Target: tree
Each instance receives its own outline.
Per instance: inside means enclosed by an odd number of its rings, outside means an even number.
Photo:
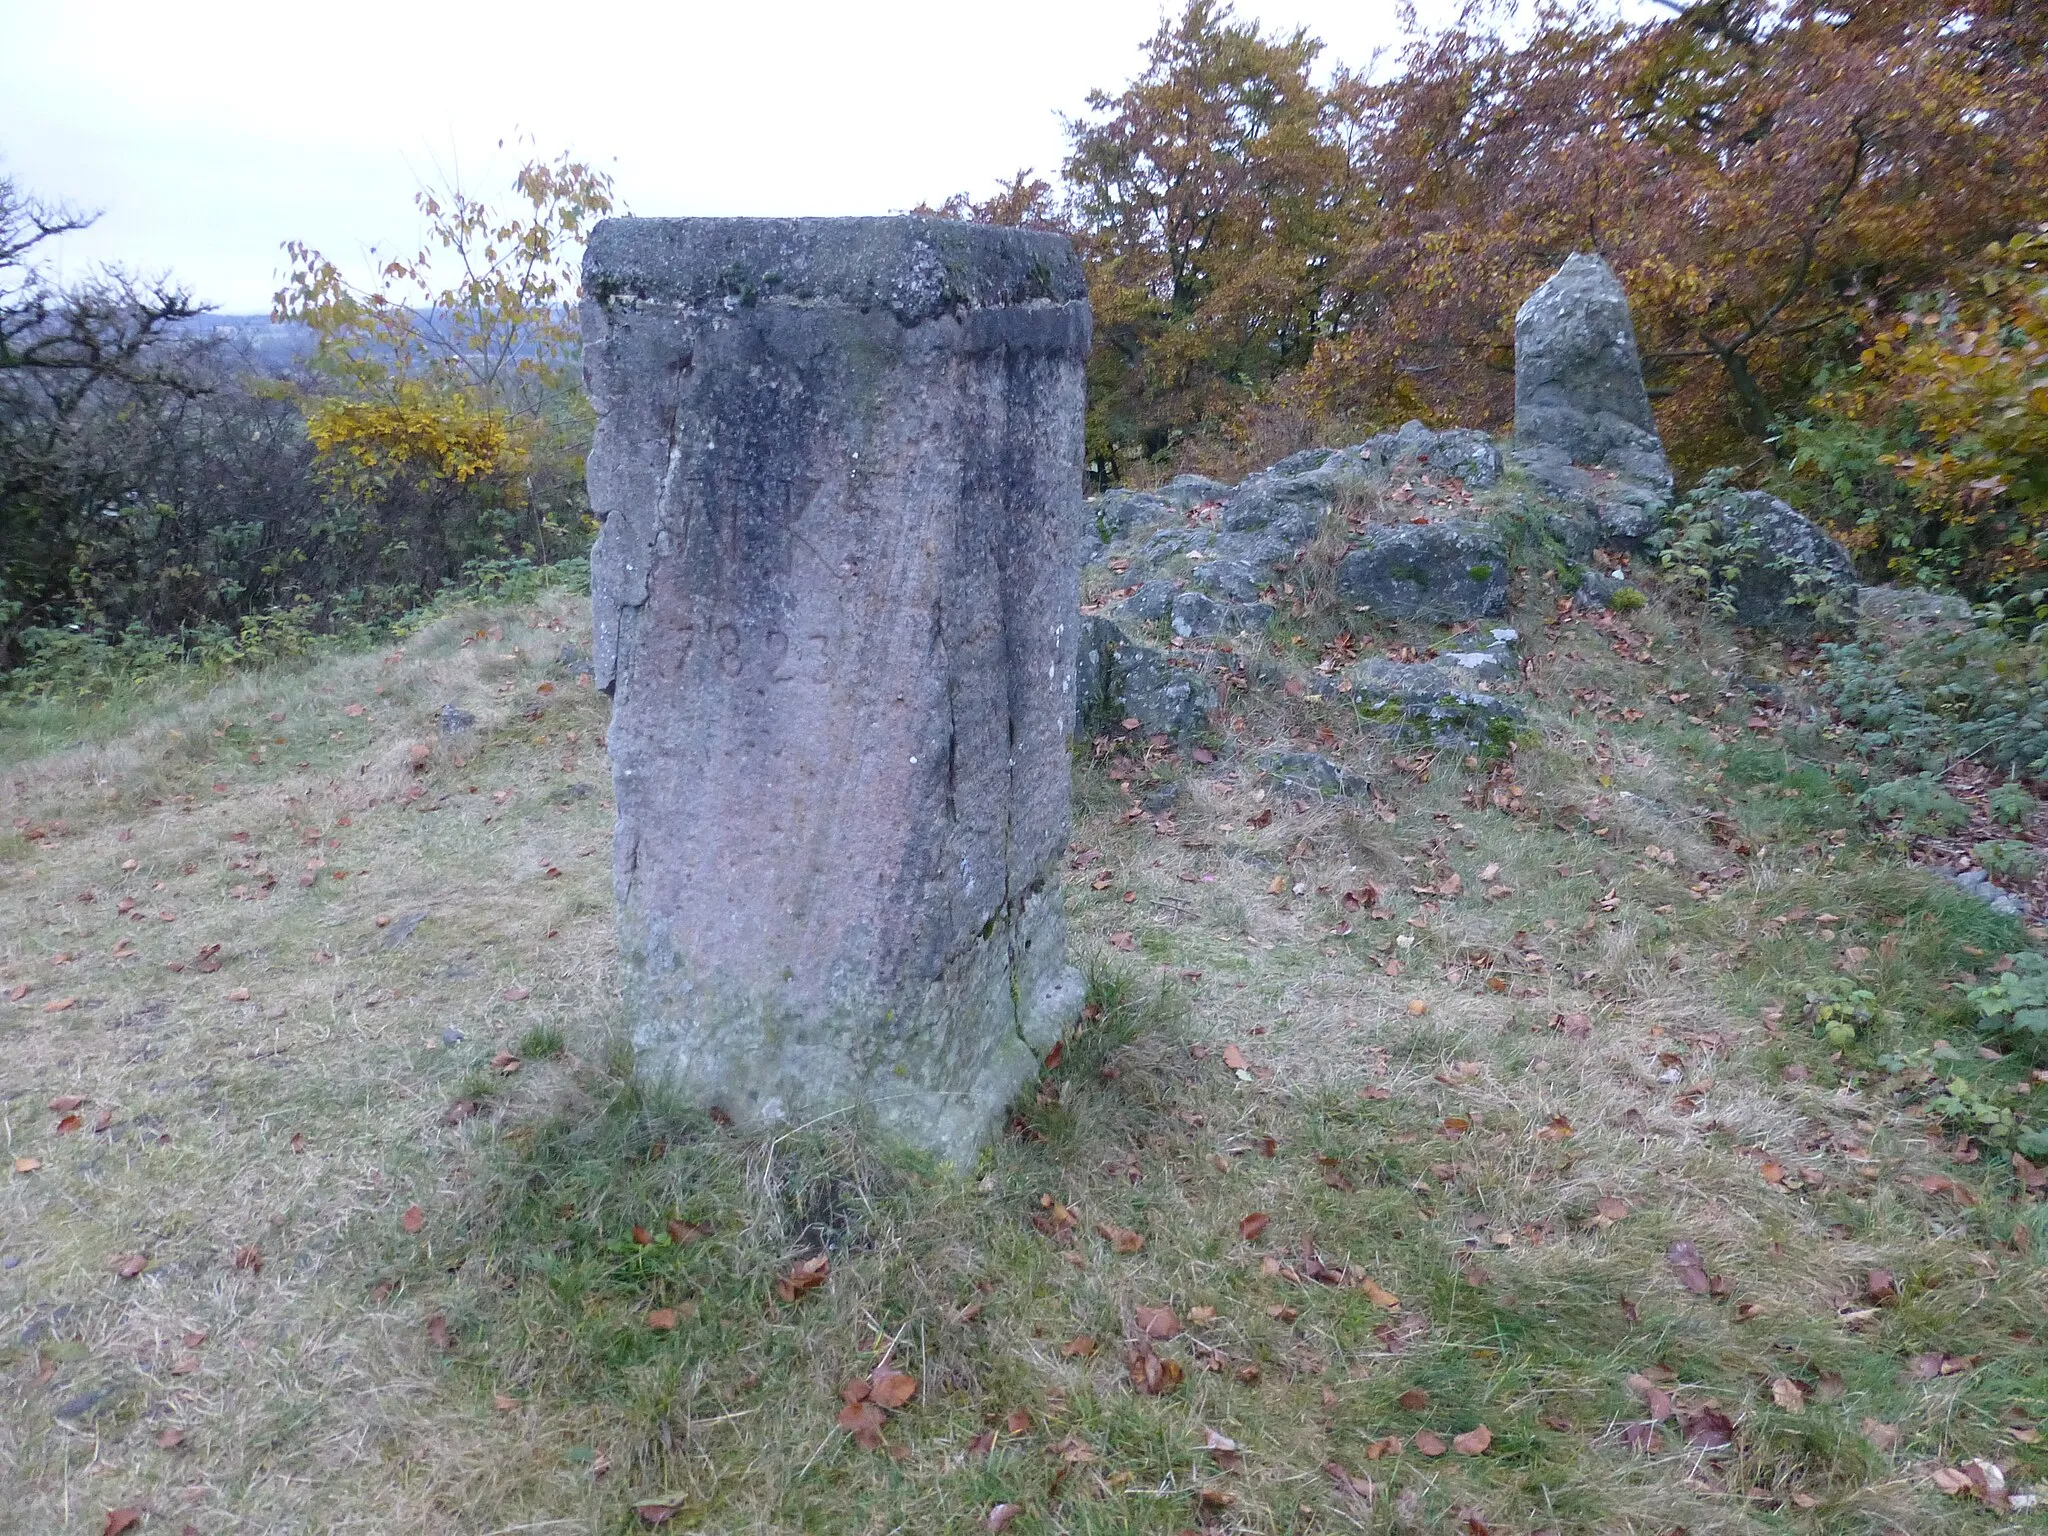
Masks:
[[[1214,0],[1191,0],[1180,18],[1163,22],[1147,46],[1145,68],[1121,94],[1091,93],[1088,117],[1069,121],[1068,219],[1089,260],[1097,342],[1090,368],[1090,455],[1100,474],[1112,475],[1132,456],[1157,455],[1201,422],[1218,417],[1263,383],[1307,360],[1318,336],[1351,174],[1338,129],[1341,95],[1317,87],[1310,73],[1321,46],[1302,32],[1270,40]]]
[[[1616,24],[1590,3],[1547,5],[1525,42],[1465,22],[1413,44],[1396,79],[1357,93],[1362,121],[1356,182],[1368,195],[1336,285],[1345,317],[1302,382],[1321,404],[1371,414],[1407,410],[1504,422],[1512,385],[1512,316],[1519,301],[1573,249],[1595,247],[1613,261],[1629,290],[1666,437],[1682,467],[1768,455],[1777,427],[1830,364],[1855,355],[1867,320],[2039,216],[2048,169],[2048,15],[2031,1],[1705,0],[1643,25]]]
[[[588,516],[582,493],[582,455],[591,422],[575,378],[577,262],[588,228],[613,208],[610,176],[565,155],[527,163],[514,179],[515,212],[501,212],[457,187],[423,189],[416,198],[427,232],[415,255],[383,261],[367,283],[354,283],[330,260],[302,242],[289,242],[290,276],[275,300],[275,318],[307,325],[316,337],[312,366],[318,382],[303,398],[307,430],[338,508],[347,513],[368,557],[381,545],[388,570],[459,567],[465,560],[510,555],[549,560],[587,540]]]
[[[175,327],[202,312],[188,290],[165,279],[147,281],[110,268],[70,286],[58,284],[42,261],[48,243],[91,224],[94,217],[28,196],[10,177],[0,176],[0,671],[14,664],[25,632],[64,621],[92,597],[91,552],[122,519],[134,515],[135,454],[108,451],[117,440],[135,441],[137,426],[203,390],[188,350],[174,343]]]

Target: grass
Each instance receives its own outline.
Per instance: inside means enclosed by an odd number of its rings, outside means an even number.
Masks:
[[[1930,1116],[1925,1065],[1884,1066],[1936,1046],[2009,1093],[2032,1080],[2019,1056],[1983,1063],[1960,988],[2027,935],[1868,836],[1854,813],[1855,772],[1799,709],[1798,659],[1752,655],[1658,600],[1640,614],[1554,624],[1541,569],[1524,573],[1530,736],[1498,763],[1392,744],[1340,701],[1249,681],[1226,698],[1230,747],[1213,766],[1130,742],[1080,766],[1066,889],[1091,1009],[978,1167],[949,1172],[836,1119],[771,1139],[741,1137],[633,1082],[622,1053],[610,928],[605,701],[579,679],[583,619],[562,597],[448,619],[395,651],[258,674],[130,710],[117,729],[10,757],[0,847],[0,999],[0,1092],[12,1174],[0,1204],[3,1529],[97,1532],[117,1507],[202,1530],[973,1531],[1011,1504],[1010,1532],[1970,1532],[2021,1528],[1933,1478],[1979,1456],[2024,1488],[2042,1479],[2044,1219],[2002,1160]],[[1243,766],[1266,744],[1323,750],[1374,779],[1370,803],[1296,804]],[[871,1451],[837,1427],[842,1387],[885,1363],[919,1381]],[[1306,679],[1350,618],[1309,604],[1280,623],[1262,665]],[[1141,1309],[1167,1306],[1184,1331],[1144,1346],[1182,1378],[1158,1396],[1133,1387]],[[1874,999],[1852,1045],[1835,1050],[1804,1015],[1849,981]],[[1715,1288],[1696,1294],[1668,1254],[1690,1242]],[[789,1300],[777,1283],[822,1256],[827,1279]],[[1483,1454],[1421,1451],[1485,1425]],[[1647,1431],[1651,1390],[1673,1394],[1676,1416]],[[441,735],[444,704],[477,717],[468,733]]]

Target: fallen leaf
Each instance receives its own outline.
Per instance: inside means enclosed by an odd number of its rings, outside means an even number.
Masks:
[[[147,1269],[149,1261],[146,1255],[137,1254],[119,1257],[115,1260],[112,1267],[117,1276],[123,1279],[135,1279]]]
[[[521,1058],[508,1051],[500,1050],[491,1058],[490,1067],[500,1075],[510,1075],[519,1071],[523,1064]]]
[[[1092,1336],[1080,1335],[1070,1340],[1062,1347],[1060,1352],[1063,1358],[1074,1359],[1085,1358],[1093,1355],[1097,1348],[1097,1342]]]
[[[65,1114],[78,1110],[90,1102],[87,1098],[76,1095],[63,1095],[49,1101],[48,1107],[50,1111],[61,1114]]]
[[[70,1134],[82,1128],[84,1122],[78,1114],[67,1114],[60,1118],[55,1127],[55,1133],[60,1136]]]
[[[1256,1242],[1266,1230],[1271,1219],[1266,1212],[1253,1212],[1242,1218],[1239,1224],[1240,1238],[1247,1242]]]
[[[427,1319],[426,1330],[429,1339],[434,1348],[443,1353],[451,1353],[455,1347],[445,1315],[437,1312]]]
[[[236,1248],[233,1260],[233,1267],[237,1270],[244,1270],[260,1275],[264,1267],[264,1260],[259,1248],[254,1245],[247,1245]]]
[[[250,989],[246,987],[238,987],[230,990],[226,998],[232,1002],[249,1002],[252,995]]]
[[[1409,1001],[1406,1010],[1411,1017],[1420,1017],[1428,1013],[1428,1004],[1425,999],[1415,998]]]
[[[1626,1217],[1630,1212],[1630,1207],[1617,1197],[1602,1197],[1597,1204],[1594,1225],[1604,1228],[1610,1227]]]
[[[998,1503],[991,1507],[984,1522],[986,1529],[991,1532],[1003,1532],[1021,1511],[1021,1506],[1009,1503]]]
[[[674,1308],[658,1308],[650,1311],[645,1318],[649,1329],[657,1332],[670,1331],[677,1327],[678,1315]]]
[[[1004,1427],[1011,1436],[1020,1436],[1029,1432],[1032,1422],[1029,1410],[1020,1407],[1011,1411],[1005,1418]]]
[[[1182,1322],[1170,1306],[1137,1306],[1134,1314],[1137,1326],[1148,1338],[1159,1340],[1169,1340],[1182,1333]]]
[[[1351,1473],[1338,1462],[1331,1461],[1323,1464],[1322,1469],[1340,1491],[1369,1504],[1374,1500],[1377,1490],[1371,1480]]]
[[[504,989],[501,995],[505,1001],[512,1002],[527,1000],[531,995],[530,989],[516,986]]]
[[[1795,1414],[1803,1412],[1808,1391],[1799,1383],[1788,1377],[1780,1376],[1771,1380],[1770,1389],[1773,1402],[1782,1410]]]
[[[1882,1269],[1869,1270],[1866,1280],[1866,1294],[1871,1301],[1881,1304],[1896,1297],[1896,1291],[1894,1277],[1890,1271]]]
[[[14,1170],[16,1174],[23,1175],[32,1173],[41,1169],[43,1165],[40,1159],[28,1157],[19,1157],[14,1160]]]
[[[1694,1413],[1686,1415],[1681,1419],[1681,1432],[1686,1443],[1707,1448],[1725,1447],[1733,1444],[1734,1423],[1726,1413],[1711,1404]]]
[[[1095,1228],[1096,1233],[1110,1243],[1114,1251],[1120,1254],[1135,1254],[1141,1251],[1145,1244],[1145,1238],[1134,1230],[1116,1227],[1103,1223],[1098,1223]]]
[[[786,1303],[793,1303],[801,1296],[824,1284],[830,1276],[829,1259],[824,1253],[800,1261],[785,1275],[776,1282],[775,1290],[778,1297]]]
[[[678,1507],[656,1503],[634,1505],[634,1513],[644,1526],[657,1527],[672,1519],[678,1511]]]
[[[1483,1423],[1471,1430],[1453,1437],[1452,1447],[1459,1455],[1476,1456],[1485,1453],[1492,1443],[1492,1436],[1489,1428]]]
[[[1414,1438],[1414,1448],[1422,1455],[1433,1458],[1443,1456],[1449,1448],[1443,1438],[1431,1431],[1425,1430],[1418,1433]]]
[[[132,1508],[121,1508],[109,1512],[106,1516],[101,1536],[121,1536],[141,1522],[142,1511]]]
[[[1401,1394],[1397,1400],[1398,1404],[1405,1412],[1420,1412],[1426,1409],[1430,1402],[1430,1395],[1425,1389],[1411,1388]]]
[[[1183,1368],[1178,1361],[1159,1357],[1146,1342],[1140,1341],[1131,1351],[1127,1364],[1130,1377],[1135,1388],[1145,1395],[1157,1396],[1172,1392],[1184,1378]]]
[[[172,1428],[167,1428],[158,1435],[155,1442],[160,1449],[174,1449],[181,1445],[186,1438],[184,1430]]]
[[[1222,1055],[1226,1064],[1233,1072],[1249,1071],[1250,1063],[1236,1044],[1227,1044]]]
[[[884,1408],[892,1410],[899,1409],[909,1402],[916,1392],[918,1384],[915,1376],[892,1370],[880,1370],[871,1379],[871,1400]]]
[[[1225,1471],[1236,1471],[1241,1463],[1241,1447],[1233,1440],[1212,1428],[1205,1428],[1205,1448],[1219,1467]]]
[[[1881,1422],[1867,1416],[1860,1422],[1860,1431],[1876,1450],[1888,1453],[1896,1450],[1903,1441],[1903,1432],[1898,1426]]]
[[[49,1013],[65,1011],[75,1006],[77,1001],[76,997],[65,997],[42,1004],[42,1011]]]
[[[1695,1245],[1689,1241],[1680,1241],[1670,1245],[1667,1251],[1667,1261],[1675,1271],[1687,1290],[1697,1294],[1707,1294],[1710,1288],[1710,1281]]]
[[[1389,1310],[1397,1310],[1400,1304],[1397,1296],[1386,1290],[1369,1277],[1361,1276],[1358,1283],[1368,1300],[1376,1306]]]
[[[427,1219],[423,1210],[419,1205],[415,1204],[408,1207],[399,1220],[402,1229],[409,1234],[418,1234],[423,1228]]]
[[[863,1449],[874,1450],[882,1447],[883,1441],[881,1432],[886,1420],[883,1410],[871,1402],[863,1402],[845,1405],[839,1412],[836,1421],[839,1427],[847,1431]]]
[[[1109,934],[1108,940],[1112,947],[1122,951],[1128,952],[1134,949],[1134,942],[1133,935],[1128,931],[1117,931]]]

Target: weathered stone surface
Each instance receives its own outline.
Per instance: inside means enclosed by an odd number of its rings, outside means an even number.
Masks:
[[[1301,797],[1362,798],[1370,795],[1370,782],[1364,776],[1352,773],[1330,759],[1315,752],[1268,752],[1257,759],[1258,767],[1276,779],[1282,791]]]
[[[1358,663],[1347,671],[1340,685],[1362,711],[1399,722],[1405,735],[1433,742],[1501,746],[1509,740],[1525,715],[1517,705],[1486,690],[1486,684],[1458,666],[1439,661],[1406,663],[1377,658]]]
[[[1913,586],[1899,587],[1871,585],[1858,588],[1857,617],[1882,623],[1967,623],[1971,617],[1970,605],[1963,597]]]
[[[1206,732],[1209,715],[1219,704],[1214,685],[1192,665],[1176,665],[1166,653],[1130,639],[1120,627],[1104,618],[1083,620],[1077,669],[1077,734],[1085,738],[1116,732],[1124,719],[1137,719],[1145,734],[1164,734],[1178,742],[1192,739]]]
[[[1471,490],[1488,489],[1501,479],[1504,467],[1499,447],[1488,433],[1468,428],[1430,429],[1413,419],[1394,432],[1380,433],[1352,451],[1376,468],[1382,478],[1393,479],[1424,475],[1455,478]]]
[[[616,700],[609,734],[618,807],[615,873],[623,963],[638,1069],[747,1124],[779,1123],[853,1106],[950,1159],[971,1154],[1080,1003],[1080,982],[1067,962],[1056,872],[1068,833],[1087,312],[1082,271],[1066,241],[1050,235],[930,219],[607,221],[594,230],[585,263],[584,359],[598,424],[588,476],[602,531],[592,562],[597,675]]]
[[[1509,574],[1503,547],[1491,529],[1471,520],[1370,528],[1339,565],[1337,579],[1340,591],[1349,602],[1366,605],[1376,617],[1452,622],[1498,614],[1505,608]]]
[[[1516,317],[1516,461],[1543,489],[1592,513],[1604,533],[1619,541],[1637,541],[1654,531],[1670,502],[1673,478],[1652,416],[1626,296],[1618,279],[1602,257],[1577,252],[1523,304]]]
[[[1836,540],[1781,499],[1761,491],[1730,491],[1714,496],[1708,507],[1720,548],[1715,564],[1735,571],[1726,581],[1736,624],[1793,636],[1852,624],[1857,614],[1860,592],[1851,558]]]

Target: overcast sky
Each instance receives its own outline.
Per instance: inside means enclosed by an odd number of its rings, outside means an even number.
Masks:
[[[1059,114],[1081,111],[1088,89],[1123,85],[1162,15],[1162,0],[686,0],[646,3],[415,0],[316,6],[225,0],[0,0],[0,165],[27,190],[104,212],[97,227],[64,242],[67,272],[102,260],[179,276],[228,313],[266,310],[280,277],[280,242],[304,238],[346,263],[374,244],[407,249],[419,231],[411,199],[421,182],[456,172],[467,189],[498,191],[518,161],[493,145],[522,131],[547,153],[567,147],[611,170],[630,210],[645,214],[851,214],[895,211],[963,189],[983,193],[1015,168],[1055,169],[1063,151]],[[1238,12],[1273,28],[1308,27],[1333,58],[1358,68],[1400,42],[1396,0],[1239,0]],[[1447,14],[1448,0],[1421,0],[1426,19]]]

